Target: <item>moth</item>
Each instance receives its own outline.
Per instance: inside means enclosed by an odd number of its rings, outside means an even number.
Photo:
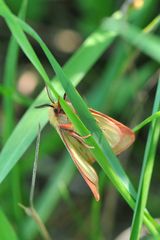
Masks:
[[[97,174],[92,165],[96,161],[92,155],[90,149],[93,148],[85,143],[85,139],[91,135],[85,136],[81,136],[75,129],[73,125],[61,107],[59,101],[54,102],[47,88],[48,95],[51,102],[50,104],[45,104],[35,107],[38,108],[49,107],[49,119],[50,123],[54,126],[60,136],[79,171],[91,190],[97,202],[100,200],[100,196],[98,186],[98,178]],[[115,154],[118,155],[126,149],[133,143],[135,139],[135,135],[133,131],[129,128],[116,120],[104,114],[93,109],[89,108],[89,110],[95,119],[97,123],[101,129],[109,144]],[[72,105],[68,100],[67,103],[72,109],[75,113],[75,111]],[[66,100],[66,95],[64,95],[64,99]]]

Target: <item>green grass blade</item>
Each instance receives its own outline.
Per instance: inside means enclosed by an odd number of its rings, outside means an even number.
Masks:
[[[89,95],[87,99],[88,100],[90,101],[92,107],[96,109],[100,107],[100,111],[102,111],[106,108],[106,104],[108,101],[110,93],[112,90],[112,86],[116,86],[117,85],[117,81],[120,77],[120,76],[124,74],[125,70],[132,58],[131,56],[133,49],[125,43],[121,41],[117,41],[116,44],[115,49],[114,49],[109,61],[104,68],[103,74],[100,77],[98,84],[96,83],[92,91]],[[97,89],[98,87],[98,91],[97,93]]]
[[[135,49],[131,46],[125,42],[121,40],[116,42],[116,43],[109,61],[104,68],[103,74],[98,82],[93,86],[94,90],[88,97],[90,97],[86,99],[89,100],[92,107],[97,108],[103,111],[111,112],[114,110],[118,114],[122,109],[123,102],[125,105],[126,97],[129,99],[134,95],[136,91],[141,85],[143,86],[146,81],[158,68],[155,63],[151,62],[145,64],[142,70],[137,71],[137,70],[133,72],[133,79],[128,80],[128,75],[123,79],[127,69],[133,64],[140,54],[139,50],[135,51]],[[159,25],[159,21],[160,17],[157,17],[142,31],[146,32],[150,32],[156,29]],[[107,104],[107,102],[112,102],[112,104]],[[140,21],[142,16],[139,16]],[[118,90],[121,89],[121,91]],[[148,76],[147,74],[148,71]],[[98,87],[98,92],[97,90]],[[115,94],[116,91],[116,96]]]
[[[92,199],[91,210],[91,221],[90,226],[91,224],[90,231],[90,238],[88,238],[92,240],[97,239],[101,239],[105,238],[103,236],[104,234],[102,230],[101,219],[101,209],[103,205],[102,203],[103,203],[102,201],[96,202],[95,199]],[[99,180],[100,192],[101,194],[103,191],[103,187],[106,186],[106,177],[103,171],[101,171],[99,176]]]
[[[15,91],[15,83],[17,66],[18,58],[18,53],[19,47],[16,41],[12,36],[11,38],[8,47],[4,68],[4,87],[11,89],[11,91]],[[14,106],[13,108],[14,103],[12,98],[10,98],[6,95],[5,94],[3,99],[4,117],[5,115],[3,130],[3,141],[5,142],[10,134],[15,124],[14,121]],[[27,1],[25,0],[22,3],[22,4],[19,15],[22,19],[24,19],[26,11],[27,3]]]
[[[20,158],[22,155],[32,142],[35,137],[37,133],[38,125],[40,123],[42,127],[47,123],[48,119],[46,111],[39,111],[33,108],[34,106],[39,105],[45,102],[48,102],[48,98],[44,92],[42,92],[39,97],[38,97],[30,108],[26,113],[15,129],[12,135],[3,149],[0,155],[0,167],[1,171],[0,176],[0,182],[5,178],[8,173]],[[79,50],[71,59],[64,68],[64,70],[73,83],[75,85],[79,84],[78,83],[95,62],[101,55],[104,51],[106,47],[110,44],[113,39],[113,35],[105,35],[105,38],[102,31],[98,30],[94,33],[87,39]],[[58,82],[54,78],[54,86],[59,94],[63,95],[63,90]],[[95,55],[91,60],[89,56],[92,54],[91,53]],[[83,58],[86,60],[82,63],[81,58]],[[0,6],[3,6],[0,0]],[[34,120],[38,118],[38,122]],[[29,49],[25,49],[26,52]],[[6,12],[4,10],[3,14]],[[13,20],[13,18],[10,19]]]
[[[103,25],[103,26],[106,30],[115,31],[115,33],[121,36],[126,40],[132,45],[139,49],[146,54],[155,60],[159,62],[160,62],[160,50],[159,46],[160,38],[150,33],[147,33],[147,34],[137,27],[130,24],[121,19],[110,18],[106,20],[105,21]],[[123,28],[123,32],[122,30]]]
[[[130,239],[133,240],[138,240],[140,235],[140,232],[143,220],[144,211],[146,204],[147,201],[150,184],[153,169],[155,157],[158,141],[160,134],[160,129],[159,125],[160,121],[158,119],[154,119],[152,123],[150,128],[146,146],[143,163],[141,175],[140,180],[136,202],[136,204],[133,217],[132,227]],[[153,114],[159,110],[160,108],[160,81],[159,79],[153,110]]]
[[[5,240],[18,240],[18,237],[17,237],[15,232],[13,228],[6,217],[2,211],[1,209],[0,212],[0,239]]]
[[[14,81],[16,77],[15,75],[17,62],[18,58],[18,48],[19,48],[17,43],[13,37],[12,38],[8,47],[8,51],[6,57],[6,59],[4,71],[4,87],[14,88]],[[14,104],[13,99],[7,97],[9,96],[5,95],[4,94],[3,103],[4,112],[5,120],[4,118],[3,137],[3,142],[5,142],[10,134],[15,124],[14,119]]]
[[[120,78],[116,85],[116,86],[113,90],[110,95],[111,95],[108,101],[114,103],[111,105],[113,106],[109,106],[109,110],[111,111],[112,107],[114,108],[116,113],[121,113],[121,112],[123,108],[125,112],[125,103],[128,102],[128,103],[133,99],[134,99],[136,92],[144,87],[144,84],[147,84],[148,79],[154,74],[158,67],[155,63],[150,62],[145,64],[142,67],[137,70],[133,71],[131,75],[130,73],[130,76]],[[121,91],[118,90],[121,89]]]
[[[6,88],[10,89],[13,93],[14,94],[16,90],[15,91],[16,86],[15,79],[16,81],[17,67],[18,59],[19,47],[16,41],[12,36],[9,42],[8,48],[5,61],[4,70],[4,88]],[[14,102],[12,98],[8,97],[8,95],[3,95],[3,106],[4,114],[3,129],[3,142],[5,143],[8,138],[13,130],[16,121],[15,119],[14,106]],[[9,181],[10,181],[10,185],[12,204],[13,213],[16,219],[19,220],[21,215],[21,212],[19,208],[17,208],[17,202],[19,202],[21,198],[20,183],[20,177],[19,166],[16,166],[12,171]],[[19,15],[22,19],[24,19],[26,14],[27,6],[27,0],[23,0],[20,8]]]
[[[32,104],[33,100],[30,98],[21,94],[15,90],[14,90],[9,87],[5,87],[4,85],[0,85],[0,95],[4,96],[11,99],[13,103],[13,101],[16,103],[18,103],[24,106],[28,107]]]
[[[93,33],[89,39],[84,42],[84,46],[83,50],[76,52],[75,57],[79,57],[79,54],[83,55],[83,51],[84,51],[85,53],[86,48],[88,49],[88,53],[84,59],[84,61],[79,61],[77,66],[74,63],[74,68],[81,76],[82,77],[85,75],[88,70],[88,66],[90,66],[95,63],[96,60],[102,52],[103,51],[111,44],[115,36],[116,35],[111,32],[107,32],[100,29],[97,30],[97,31]],[[35,31],[28,25],[24,22],[17,18],[17,20],[25,32],[32,36],[40,45],[49,61],[58,78],[60,79],[65,77],[65,75],[60,66],[54,57],[45,44]],[[70,67],[72,63],[73,65],[74,58],[70,60]],[[68,76],[71,74],[67,71],[65,71],[66,75]],[[92,55],[92,59],[89,54],[90,52]],[[96,46],[97,48],[98,46],[98,51],[96,50],[95,52]],[[89,50],[92,49],[92,52]],[[81,73],[80,71],[81,68]]]
[[[155,9],[157,8],[158,10],[159,4],[159,0],[149,0],[142,2],[144,3],[142,7],[138,9],[138,12],[137,9],[132,9],[131,13],[129,17],[129,21],[132,22],[134,22],[134,25],[141,27],[145,27],[147,22],[153,21],[152,20],[152,19],[154,16],[154,12],[151,11],[151,9],[155,8]]]
[[[149,123],[150,123],[154,120],[160,118],[160,111],[159,111],[155,113],[154,113],[149,117],[147,118],[131,130],[135,131],[133,132],[138,132],[138,131]]]
[[[0,15],[5,18],[5,20],[7,24],[13,35],[23,51],[24,51],[26,55],[38,71],[47,85],[51,88],[56,98],[58,98],[58,94],[54,89],[50,82],[49,78],[46,72],[36,54],[26,36],[18,23],[16,19],[9,9],[2,0],[0,2]]]

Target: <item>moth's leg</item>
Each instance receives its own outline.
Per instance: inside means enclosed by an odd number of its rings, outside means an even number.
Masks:
[[[90,137],[91,136],[93,135],[89,134],[84,136],[79,135],[82,139],[86,139]],[[78,133],[77,132],[77,134],[78,134]]]
[[[92,149],[93,147],[84,142],[84,139],[88,138],[90,135],[90,134],[86,136],[82,136],[77,133],[77,132],[71,130],[67,132],[69,133],[68,134],[74,138],[82,144],[87,148]]]
[[[59,128],[67,131],[73,131],[73,127],[72,123],[67,123],[65,124],[59,124]]]
[[[71,136],[81,143],[82,144],[87,148],[91,149],[95,147],[89,145],[84,142],[84,139],[88,138],[90,135],[90,134],[86,136],[80,136],[79,134],[74,131],[70,131],[69,134]]]
[[[59,124],[60,129],[62,129],[68,132],[68,134],[77,140],[86,147],[89,148],[93,148],[93,147],[85,143],[84,140],[85,139],[91,136],[91,134],[85,135],[87,136],[82,136],[73,130],[73,127],[72,123],[69,123],[65,124]]]
[[[72,123],[69,123],[65,124],[59,124],[59,126],[60,128],[65,130],[71,133],[69,134],[71,135],[78,138],[86,139],[91,136],[91,134],[85,135],[87,136],[82,136],[73,130]]]
[[[82,139],[81,140],[89,138],[91,135],[92,134],[85,135],[87,136],[82,136],[76,132],[74,131],[70,131],[70,135],[78,139]]]

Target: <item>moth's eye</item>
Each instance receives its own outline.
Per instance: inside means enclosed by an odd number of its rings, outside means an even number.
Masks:
[[[58,114],[58,109],[57,108],[53,108],[54,113],[57,114]]]

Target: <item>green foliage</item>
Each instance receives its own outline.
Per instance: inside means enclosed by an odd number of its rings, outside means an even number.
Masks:
[[[18,240],[18,237],[17,237],[15,232],[10,223],[2,211],[1,209],[0,211],[0,224],[1,222],[0,227],[0,238],[4,240],[8,240],[10,239],[14,240]]]
[[[12,213],[16,220],[19,231],[23,239],[34,239],[38,233],[35,223],[22,215],[16,207],[16,203],[23,198],[22,185],[20,181],[22,175],[26,175],[31,167],[33,159],[33,149],[29,148],[38,133],[38,123],[43,128],[48,122],[47,110],[35,110],[35,106],[48,102],[48,98],[44,89],[28,108],[15,127],[14,96],[16,92],[15,83],[18,66],[18,47],[22,50],[42,78],[44,82],[51,90],[56,100],[59,100],[63,109],[79,134],[84,135],[91,133],[91,137],[86,139],[86,143],[94,147],[91,152],[102,169],[100,180],[102,196],[106,183],[104,173],[108,178],[123,198],[134,211],[131,235],[131,239],[139,239],[141,227],[143,221],[154,238],[160,234],[160,227],[146,208],[147,201],[159,136],[159,125],[160,89],[158,84],[153,110],[153,116],[146,118],[152,114],[148,109],[142,117],[140,110],[136,115],[142,122],[135,128],[135,132],[151,122],[143,163],[137,195],[134,185],[129,176],[129,171],[125,170],[120,161],[114,154],[91,114],[86,104],[75,88],[83,79],[91,74],[92,80],[97,70],[102,72],[97,79],[91,82],[91,88],[86,97],[90,105],[100,110],[119,115],[129,121],[135,114],[134,108],[130,110],[132,104],[137,101],[136,106],[140,106],[138,99],[138,94],[141,90],[146,88],[147,84],[152,85],[150,79],[157,70],[160,61],[159,38],[155,33],[151,33],[159,24],[159,17],[150,23],[147,28],[141,29],[136,26],[138,17],[140,25],[146,26],[145,19],[142,24],[141,14],[147,13],[149,8],[154,5],[156,1],[151,2],[140,11],[136,13],[137,18],[134,23],[134,10],[130,9],[128,13],[131,24],[122,11],[115,12],[111,17],[107,18],[104,10],[106,5],[105,0],[98,8],[95,1],[79,2],[80,11],[87,11],[92,6],[96,13],[95,18],[89,14],[83,20],[90,28],[82,28],[84,32],[91,31],[97,25],[98,27],[84,42],[74,55],[68,61],[62,69],[52,53],[37,33],[29,25],[12,13],[4,1],[0,0],[0,13],[10,30],[13,36],[10,43],[5,65],[4,86],[0,87],[4,98],[4,111],[6,119],[3,136],[5,142],[9,135],[9,139],[4,145],[0,155],[0,181],[3,185],[4,180],[13,186],[12,196],[15,196],[12,203],[15,209]],[[66,191],[75,173],[75,168],[66,155],[56,168],[56,174],[51,174],[49,182],[45,187],[36,203],[36,208],[42,220],[46,222],[63,198],[68,205],[78,226],[82,223],[83,218],[79,212],[70,197],[70,193]],[[100,207],[104,205],[93,202],[91,212],[92,234],[83,229],[85,235],[93,239],[103,239],[100,222]],[[36,40],[56,75],[51,81],[45,65],[37,54],[27,34]],[[57,151],[61,149],[57,135],[54,135],[53,148],[50,140],[52,136],[50,132],[42,140],[42,146],[49,152]],[[112,52],[105,63],[101,63],[99,69],[94,69],[98,60],[108,49]],[[62,98],[64,91],[78,114],[74,112]],[[28,148],[27,158],[20,168],[14,169],[21,157],[25,157],[25,152]],[[109,0],[108,13],[116,7]],[[141,60],[141,52],[148,56],[145,61]],[[31,102],[26,98],[22,98],[26,105]],[[13,97],[8,97],[7,91],[13,92]],[[5,184],[1,190],[2,198],[5,191]],[[26,9],[22,6],[21,10],[24,17]],[[9,183],[9,174],[12,170],[12,179]],[[93,25],[90,25],[93,17]],[[10,135],[12,128],[14,132]],[[134,66],[137,60],[138,65]],[[0,224],[0,228],[4,226]]]

